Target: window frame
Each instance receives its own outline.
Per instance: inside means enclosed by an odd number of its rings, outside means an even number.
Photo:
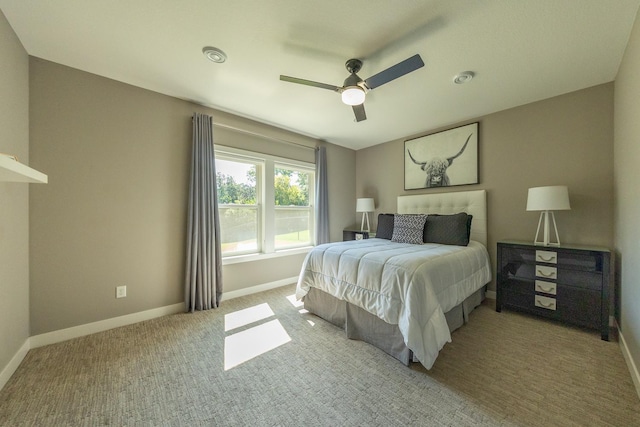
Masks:
[[[260,166],[256,168],[256,198],[258,217],[257,232],[258,247],[256,251],[239,251],[222,255],[224,264],[240,262],[244,259],[249,260],[267,258],[275,256],[307,252],[315,243],[315,187],[316,177],[315,164],[297,160],[220,145],[213,145],[216,159],[241,162],[254,163]],[[309,192],[309,226],[310,240],[309,244],[297,245],[275,248],[275,215],[276,211],[275,198],[275,168],[286,168],[305,172],[310,174]],[[218,205],[222,206],[239,206],[237,205]]]

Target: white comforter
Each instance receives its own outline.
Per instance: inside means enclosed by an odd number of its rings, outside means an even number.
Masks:
[[[308,254],[303,264],[296,291],[296,297],[301,300],[313,286],[338,298],[354,304],[379,317],[388,323],[398,325],[406,344],[427,369],[431,368],[440,350],[451,338],[444,314],[491,280],[491,271],[487,249],[481,244],[472,240],[467,247],[433,244],[416,245],[396,243],[383,239],[369,239],[320,245]]]

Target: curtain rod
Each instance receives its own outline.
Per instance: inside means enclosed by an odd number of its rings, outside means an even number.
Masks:
[[[255,132],[220,123],[212,122],[214,126],[221,127],[233,131],[254,136],[265,139],[271,140],[276,142],[288,144],[296,146],[302,148],[313,150],[315,151],[316,147],[313,147],[306,145],[283,139],[265,135]]]

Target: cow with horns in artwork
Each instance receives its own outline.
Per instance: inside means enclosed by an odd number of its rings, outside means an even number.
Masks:
[[[426,179],[425,188],[450,186],[450,180],[447,174],[447,169],[453,162],[453,160],[460,156],[464,151],[470,139],[473,134],[470,134],[462,148],[456,155],[445,159],[441,158],[436,158],[423,162],[418,161],[412,156],[411,152],[407,149],[409,155],[411,159],[415,164],[420,165],[421,169],[426,172]]]

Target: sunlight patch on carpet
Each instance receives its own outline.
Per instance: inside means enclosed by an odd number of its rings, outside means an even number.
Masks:
[[[295,307],[302,307],[304,303],[301,301],[297,300],[295,294],[285,297],[289,300],[289,302]]]
[[[271,321],[232,335],[225,338],[224,359],[224,367],[225,371],[235,367],[291,341],[291,339],[279,321],[276,319]]]
[[[262,320],[275,315],[268,303],[264,303],[255,306],[233,312],[225,315],[225,332]]]

